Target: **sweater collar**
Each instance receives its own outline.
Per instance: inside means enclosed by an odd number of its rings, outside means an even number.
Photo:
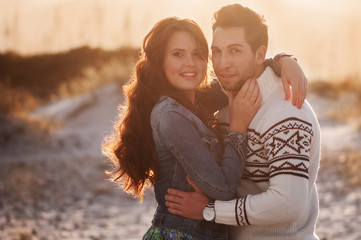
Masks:
[[[262,74],[258,77],[257,81],[260,88],[260,90],[262,97],[262,105],[264,104],[269,96],[273,94],[275,89],[279,88],[279,85],[281,81],[274,73],[272,69],[270,67],[266,67],[266,68]]]

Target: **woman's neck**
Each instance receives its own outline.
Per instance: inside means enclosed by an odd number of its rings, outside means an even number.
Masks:
[[[195,90],[190,90],[192,91],[184,91],[185,96],[189,98],[189,99],[194,105],[195,101]]]

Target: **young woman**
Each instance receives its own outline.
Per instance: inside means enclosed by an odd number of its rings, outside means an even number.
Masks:
[[[208,45],[202,31],[194,21],[172,17],[159,21],[144,38],[142,52],[134,70],[134,78],[123,88],[127,100],[120,114],[124,115],[116,126],[116,132],[105,140],[103,147],[105,153],[114,163],[116,170],[110,174],[115,176],[114,181],[121,181],[123,190],[141,198],[146,187],[153,185],[158,206],[150,228],[142,239],[227,239],[227,227],[212,222],[192,220],[170,214],[167,210],[164,198],[169,187],[185,191],[193,191],[187,180],[187,175],[209,198],[227,200],[234,196],[237,184],[243,171],[245,158],[245,133],[250,122],[260,106],[260,95],[256,81],[249,80],[237,95],[230,94],[228,100],[231,121],[229,133],[224,140],[220,140],[214,127],[215,119],[197,99],[197,93],[207,82]]]

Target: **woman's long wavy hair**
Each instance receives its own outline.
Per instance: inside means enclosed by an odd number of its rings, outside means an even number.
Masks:
[[[187,19],[180,19],[175,17],[171,17],[162,20],[156,24],[144,38],[140,56],[134,68],[133,76],[129,82],[123,88],[124,94],[126,98],[125,104],[120,107],[120,116],[119,120],[115,125],[115,129],[114,133],[106,137],[103,142],[103,152],[110,160],[116,170],[107,173],[112,177],[112,180],[120,183],[123,189],[134,196],[143,198],[143,193],[146,187],[154,184],[158,176],[159,169],[156,157],[155,149],[150,122],[150,115],[153,108],[162,95],[170,96],[181,104],[195,113],[202,119],[201,111],[193,104],[178,90],[171,85],[167,79],[165,74],[163,65],[166,46],[172,34],[179,31],[190,33],[194,38],[205,61],[206,65],[208,61],[208,45],[205,37],[199,26],[194,21]],[[206,75],[203,84],[207,83]]]

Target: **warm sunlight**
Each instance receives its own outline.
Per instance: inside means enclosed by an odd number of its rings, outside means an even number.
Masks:
[[[355,0],[127,0],[0,0],[0,240],[149,239],[294,239],[349,240],[360,239],[361,160],[361,1]],[[212,15],[222,7],[234,3],[240,3],[263,16],[267,23],[269,41],[266,58],[285,52],[298,60],[288,58],[270,59],[271,68],[263,66],[264,47],[259,48],[255,58],[246,32],[241,29],[225,28],[212,34]],[[224,18],[232,17],[232,21],[239,17],[253,16],[252,29],[258,29],[259,17],[241,6],[228,6]],[[209,57],[205,54],[214,36],[214,44]],[[234,225],[230,231],[217,221]],[[229,96],[224,95],[223,87],[232,91]],[[146,51],[140,51],[144,40]],[[179,33],[180,27],[189,31]],[[258,80],[246,81],[250,76]],[[260,24],[265,37],[265,26]]]
[[[123,45],[139,47],[144,35],[157,20],[169,16],[177,16],[194,19],[201,25],[209,41],[211,37],[211,20],[213,12],[225,4],[233,3],[238,1],[197,0],[175,1],[158,0],[153,2],[142,0],[130,2],[113,0],[105,1],[97,1],[74,0],[30,1],[24,0],[12,1],[0,0],[0,33],[4,36],[0,37],[0,52],[11,50],[27,54],[42,52],[55,52],[86,45],[108,49],[113,49]],[[311,78],[317,78],[328,77],[334,79],[360,75],[361,61],[357,56],[361,55],[361,49],[357,46],[361,39],[361,30],[358,24],[361,20],[357,11],[360,7],[360,3],[352,0],[341,1],[327,1],[295,0],[291,1],[277,0],[271,2],[259,1],[244,1],[245,4],[263,14],[269,24],[270,42],[268,54],[271,56],[282,50],[297,55],[298,59],[304,63],[305,69]],[[340,23],[344,26],[339,29],[337,34],[334,34],[336,23]],[[347,59],[354,64],[349,64],[333,60],[338,59]],[[316,71],[313,66],[318,66]],[[316,50],[318,54],[314,55]]]

